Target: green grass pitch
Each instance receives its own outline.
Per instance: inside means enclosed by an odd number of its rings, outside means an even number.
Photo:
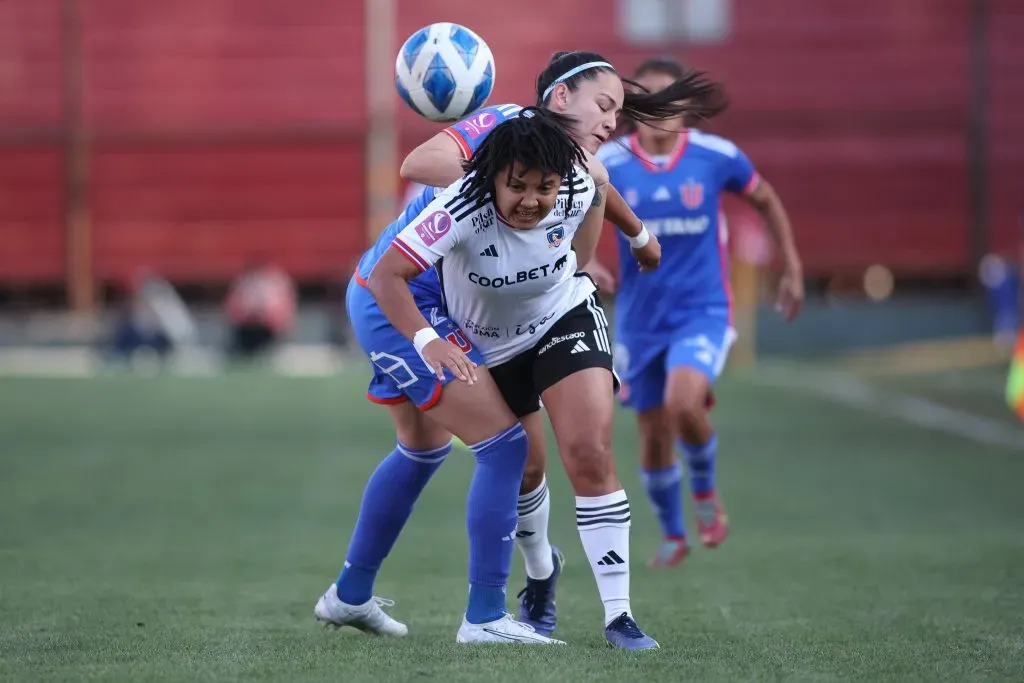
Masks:
[[[565,550],[569,562],[559,590],[560,636],[571,644],[565,648],[458,647],[454,642],[466,594],[466,541],[462,514],[472,457],[456,451],[429,487],[379,580],[378,593],[397,601],[392,614],[410,625],[410,638],[389,641],[320,628],[311,607],[339,570],[366,477],[394,443],[385,412],[364,400],[365,376],[355,372],[328,379],[236,374],[217,378],[0,379],[0,680],[442,682],[840,680],[1024,680],[1024,451],[987,446],[797,393],[769,389],[739,377],[723,381],[714,417],[721,434],[720,485],[734,528],[728,542],[716,551],[699,549],[677,570],[653,572],[643,565],[657,544],[656,526],[636,477],[635,440],[629,414],[618,414],[615,450],[633,507],[633,604],[637,620],[662,643],[661,651],[630,654],[606,649],[599,600],[575,531],[572,496],[559,463],[552,468],[552,539]],[[524,577],[518,553],[508,594],[510,607]]]

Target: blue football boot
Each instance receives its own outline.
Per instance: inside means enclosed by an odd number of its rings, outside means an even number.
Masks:
[[[552,557],[554,569],[550,577],[546,579],[532,579],[527,577],[527,586],[517,594],[520,601],[518,613],[518,621],[531,625],[537,633],[549,637],[556,627],[557,619],[557,612],[555,600],[555,587],[565,561],[563,554],[556,547],[552,546]]]
[[[642,632],[631,616],[624,611],[620,616],[607,625],[605,631],[609,646],[619,649],[632,650],[655,649],[659,648],[659,644],[654,639]]]

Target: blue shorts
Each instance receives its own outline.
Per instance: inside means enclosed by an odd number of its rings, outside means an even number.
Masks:
[[[443,381],[426,365],[412,343],[393,327],[378,306],[370,291],[354,277],[349,282],[346,295],[346,306],[355,337],[371,364],[374,373],[367,390],[367,398],[374,403],[392,405],[410,400],[421,410],[429,410],[440,400],[442,387],[456,378],[446,370]],[[441,337],[461,347],[468,357],[479,365],[483,365],[482,355],[472,346],[459,328],[447,318],[440,292],[434,295],[418,287],[414,293],[414,298],[421,312]]]
[[[657,336],[632,334],[620,325],[617,331],[614,353],[615,370],[623,383],[619,395],[622,404],[638,412],[645,412],[663,405],[668,374],[677,367],[691,367],[704,374],[710,385],[716,381],[726,362],[729,350],[736,337],[727,313],[713,313],[698,311],[679,329]]]

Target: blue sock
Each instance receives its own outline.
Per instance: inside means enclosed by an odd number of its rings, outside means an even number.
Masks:
[[[715,490],[715,466],[718,442],[717,435],[713,433],[709,441],[703,445],[681,444],[686,457],[689,471],[691,488],[693,495],[698,498],[707,497],[713,494]]]
[[[478,624],[494,621],[504,616],[506,604],[505,588],[509,576],[514,546],[519,489],[528,453],[528,440],[522,425],[517,422],[513,427],[483,442],[470,446],[477,461],[467,500],[467,527],[469,538],[469,569],[470,589],[466,618],[469,623]]]
[[[391,454],[381,462],[371,476],[364,490],[360,511],[348,550],[345,564],[337,580],[337,593],[340,600],[351,605],[363,604],[371,598],[376,575],[384,559],[391,551],[411,513],[415,503],[427,483],[452,449],[451,443],[439,449],[420,451],[408,448],[399,443]]]
[[[653,470],[643,470],[642,474],[643,482],[648,494],[649,499],[658,517],[664,537],[681,538],[685,537],[681,485],[683,471],[681,463],[677,460],[668,468]]]

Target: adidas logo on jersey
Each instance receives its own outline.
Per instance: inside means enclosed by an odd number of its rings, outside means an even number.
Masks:
[[[613,550],[609,550],[596,564],[600,566],[612,566],[625,564],[625,561]]]
[[[575,354],[585,352],[587,352],[591,350],[584,341],[581,339],[576,342],[570,354]]]
[[[672,195],[666,186],[661,186],[653,193],[652,198],[655,201],[667,201],[672,199]]]
[[[491,244],[484,250],[478,254],[481,256],[498,257],[498,253],[496,249],[495,245]]]

